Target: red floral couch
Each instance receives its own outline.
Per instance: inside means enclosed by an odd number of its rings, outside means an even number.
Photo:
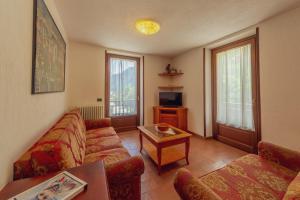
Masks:
[[[189,171],[185,169],[179,169],[175,178],[174,185],[177,192],[183,200],[218,200],[222,199],[233,200],[275,200],[279,199],[290,200],[300,200],[300,153],[265,142],[259,142],[259,155],[247,155],[232,162],[225,167],[208,174],[199,178],[193,177]]]
[[[110,119],[105,119],[93,121],[89,120],[85,122],[77,109],[67,113],[48,131],[27,151],[14,164],[14,180],[41,175],[48,173],[66,169],[97,161],[102,159],[105,165],[111,199],[134,200],[139,200],[141,197],[141,176],[144,171],[144,165],[143,160],[139,157],[131,157],[126,149],[122,146],[121,141],[112,127],[110,127]]]

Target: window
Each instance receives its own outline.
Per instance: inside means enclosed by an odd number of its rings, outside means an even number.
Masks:
[[[257,152],[257,145],[260,140],[260,122],[259,77],[258,42],[258,29],[257,34],[225,45],[212,50],[212,112],[213,134],[216,139],[223,142],[241,149],[248,152]]]
[[[223,124],[237,128],[249,130],[254,130],[254,125],[252,103],[252,83],[251,76],[252,78],[251,69],[251,46],[252,45],[248,44],[243,46],[238,47],[221,52],[216,54],[217,90],[217,122]]]
[[[111,57],[110,60],[110,76],[109,81],[110,79],[109,102],[109,116],[120,116],[137,115],[137,61],[133,60]]]

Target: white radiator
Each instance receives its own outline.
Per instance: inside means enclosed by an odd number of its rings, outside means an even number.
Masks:
[[[79,107],[80,111],[81,114],[84,120],[95,120],[104,118],[104,106],[100,105],[96,105],[92,106],[85,106]]]

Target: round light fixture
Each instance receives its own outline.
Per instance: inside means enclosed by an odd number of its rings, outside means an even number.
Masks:
[[[142,19],[144,20],[137,20],[136,23],[136,29],[141,33],[147,35],[152,35],[156,33],[160,30],[160,25],[156,22],[152,20],[148,20]]]

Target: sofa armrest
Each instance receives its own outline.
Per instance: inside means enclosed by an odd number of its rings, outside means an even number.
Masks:
[[[111,119],[109,118],[102,118],[104,119],[94,120],[85,120],[85,125],[87,130],[95,129],[99,128],[110,127],[111,125]]]
[[[258,153],[261,158],[274,162],[290,169],[294,171],[299,172],[300,170],[300,152],[298,152],[282,147],[270,143],[264,142],[260,142],[258,145]]]
[[[130,158],[113,164],[106,167],[106,173],[108,181],[111,184],[119,184],[123,182],[126,182],[129,178],[130,180],[134,177],[138,177],[141,176],[144,172],[144,163],[143,159],[139,156],[135,156]]]
[[[179,170],[178,170],[177,174],[176,174],[174,182],[174,186],[177,192],[181,198],[183,200],[192,200],[190,199],[197,200],[218,200],[222,199],[209,188],[199,180],[192,175],[189,171],[183,168]]]

